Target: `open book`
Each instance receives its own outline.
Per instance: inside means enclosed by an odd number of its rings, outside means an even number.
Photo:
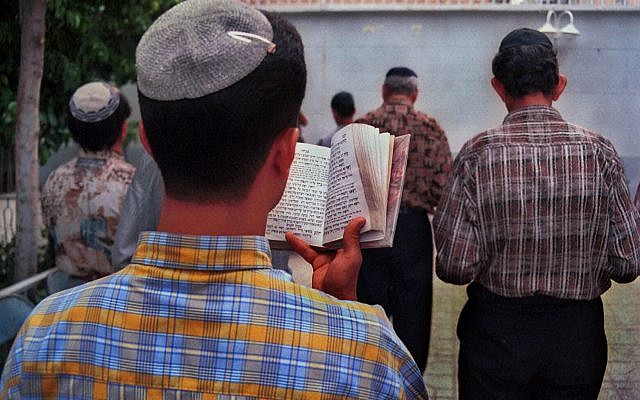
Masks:
[[[330,148],[310,144],[298,143],[283,197],[276,207],[269,214],[265,235],[271,242],[272,248],[289,248],[284,237],[285,232],[292,231],[311,245],[316,247],[335,248],[340,246],[344,229],[350,220],[358,216],[366,217],[366,223],[361,232],[361,244],[363,248],[384,247],[392,246],[402,193],[410,140],[410,135],[395,137],[387,133],[379,133],[379,129],[363,124],[350,124],[334,134]]]

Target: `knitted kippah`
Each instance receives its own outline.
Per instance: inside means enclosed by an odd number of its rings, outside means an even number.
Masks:
[[[116,88],[103,82],[92,82],[84,85],[77,89],[72,96],[69,102],[69,111],[73,117],[83,122],[92,123],[103,121],[112,115],[118,107],[120,101],[119,92]]]
[[[255,70],[269,52],[274,52],[275,46],[271,41],[273,37],[273,30],[267,18],[259,11],[238,1],[230,0],[187,0],[171,8],[157,19],[147,30],[142,37],[136,49],[137,84],[141,93],[152,99],[163,101],[198,98],[219,91],[236,83]]]

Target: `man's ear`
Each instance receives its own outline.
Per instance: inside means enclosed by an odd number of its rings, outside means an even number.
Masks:
[[[566,87],[568,80],[566,76],[562,74],[559,74],[559,79],[557,84],[553,91],[552,98],[553,101],[557,101],[560,96],[561,96],[563,92]]]
[[[128,129],[128,121],[126,118],[123,122],[121,129],[121,131],[119,140],[123,142],[126,140],[127,133]]]
[[[389,92],[386,86],[386,85],[383,84],[381,88],[381,89],[383,100],[384,101],[386,102],[389,96]]]
[[[419,90],[416,88],[412,95],[410,96],[412,103],[415,103],[417,99],[419,94]]]
[[[290,127],[282,131],[276,138],[272,146],[273,163],[275,170],[278,175],[282,175],[285,179],[288,177],[289,169],[295,155],[295,150],[299,135],[299,129],[295,127]]]
[[[153,154],[149,144],[145,129],[144,128],[143,120],[141,118],[138,123],[138,133],[140,141],[143,147],[148,154],[153,158]]]
[[[508,95],[502,83],[495,77],[494,76],[491,80],[491,84],[495,91],[504,103],[507,103],[508,99]]]

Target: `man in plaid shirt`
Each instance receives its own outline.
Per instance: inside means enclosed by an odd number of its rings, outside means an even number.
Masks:
[[[259,11],[235,0],[185,0],[162,15],[142,36],[136,52],[139,97],[144,128],[140,138],[162,171],[166,192],[157,230],[142,233],[130,264],[114,274],[44,299],[29,317],[18,336],[3,371],[0,398],[121,399],[424,399],[428,396],[419,370],[381,309],[356,302],[355,284],[361,259],[358,233],[365,221],[358,217],[345,230],[345,248],[336,253],[319,254],[295,236],[287,235],[295,250],[314,266],[313,289],[292,283],[290,274],[271,268],[271,254],[264,234],[268,212],[278,203],[285,187],[299,134],[296,124],[307,81],[303,47],[296,29],[281,17]]]
[[[510,111],[500,127],[479,134],[465,144],[456,158],[452,177],[434,219],[435,237],[438,250],[437,275],[446,282],[468,285],[468,299],[458,322],[460,399],[597,399],[607,361],[607,348],[600,295],[611,286],[611,279],[621,283],[633,281],[640,273],[640,241],[639,218],[628,193],[620,160],[610,141],[596,133],[566,122],[551,105],[560,97],[567,83],[566,77],[559,74],[556,53],[550,41],[544,34],[528,29],[518,29],[505,36],[494,59],[492,86]]]
[[[435,211],[451,172],[453,161],[446,135],[437,121],[413,107],[419,95],[417,74],[407,67],[394,67],[387,72],[382,89],[383,104],[356,121],[380,128],[380,132],[388,132],[396,136],[410,135],[410,145],[401,203],[393,245],[391,248],[367,249],[363,251],[363,262],[358,282],[358,299],[366,303],[381,305],[392,318],[394,327],[423,372],[427,366],[431,327],[433,264],[433,247],[432,230],[429,218]]]

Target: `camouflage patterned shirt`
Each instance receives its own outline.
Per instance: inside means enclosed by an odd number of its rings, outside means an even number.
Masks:
[[[408,162],[402,200],[402,205],[422,208],[432,215],[442,195],[452,169],[452,157],[448,142],[443,130],[436,121],[425,114],[414,109],[410,100],[402,98],[392,98],[377,109],[367,114],[356,122],[368,124],[380,128],[381,132],[388,132],[397,136],[410,134],[411,138]]]
[[[118,223],[122,204],[132,179],[135,168],[124,160],[122,155],[109,151],[102,151],[94,153],[83,152],[77,157],[53,171],[44,185],[42,199],[45,221],[50,231],[55,248],[57,267],[73,276],[93,277],[105,275],[114,271],[111,261],[111,247]]]

